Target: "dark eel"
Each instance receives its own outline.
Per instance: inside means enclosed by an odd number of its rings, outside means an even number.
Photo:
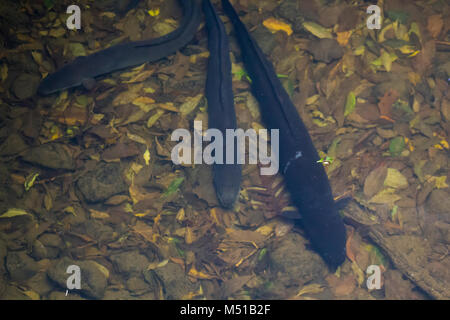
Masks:
[[[179,49],[186,45],[194,36],[200,23],[201,17],[200,7],[196,0],[180,0],[183,10],[183,19],[178,28],[172,32],[159,38],[125,43],[116,45],[97,52],[85,57],[79,57],[43,79],[38,89],[38,94],[47,95],[62,90],[74,87],[91,82],[95,77],[125,68],[141,64],[147,62],[153,62],[174,53]]]
[[[210,54],[208,62],[208,67],[205,92],[208,103],[209,128],[214,128],[220,130],[224,138],[226,135],[226,129],[236,129],[237,125],[233,97],[231,71],[231,64],[229,54],[228,38],[223,24],[209,0],[203,0],[203,10],[205,17],[208,36],[208,46]],[[213,164],[213,179],[217,197],[221,205],[227,208],[232,207],[239,192],[241,180],[242,170],[241,165],[237,164],[237,148],[234,149],[235,160],[233,164]],[[225,163],[226,157],[226,145],[224,142],[223,157]],[[228,144],[232,141],[226,141]]]
[[[331,269],[335,270],[345,259],[346,230],[341,217],[334,202],[332,193],[328,178],[322,164],[317,162],[320,159],[306,128],[293,104],[278,78],[271,63],[267,60],[256,42],[251,36],[228,0],[222,0],[222,6],[234,26],[236,36],[241,49],[242,58],[246,69],[252,81],[251,86],[253,94],[259,103],[263,120],[269,129],[279,129],[280,161],[280,168],[284,176],[286,185],[294,202],[302,216],[302,225],[313,247],[320,254]]]

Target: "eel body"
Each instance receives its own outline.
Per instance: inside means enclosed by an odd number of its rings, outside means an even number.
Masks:
[[[196,0],[180,0],[183,10],[183,18],[178,28],[172,32],[159,38],[118,44],[84,57],[79,57],[43,79],[38,89],[38,93],[42,95],[47,95],[62,90],[82,85],[101,75],[147,62],[153,62],[174,53],[179,49],[186,45],[194,36],[200,23],[201,17],[200,7]]]
[[[222,6],[233,25],[241,50],[242,57],[245,67],[251,78],[252,92],[259,103],[263,120],[269,129],[279,129],[280,170],[284,174],[285,182],[294,203],[298,208],[301,214],[303,228],[310,240],[313,247],[320,254],[331,269],[335,270],[345,260],[345,251],[346,231],[341,217],[334,202],[332,193],[328,178],[322,164],[318,162],[319,157],[307,130],[296,109],[275,73],[273,66],[266,58],[256,42],[251,36],[228,0],[222,0]]]
[[[226,129],[231,129],[235,130],[237,126],[232,87],[231,66],[228,39],[224,26],[217,14],[213,6],[209,0],[203,0],[202,6],[205,17],[208,36],[208,46],[210,54],[208,62],[208,67],[205,92],[208,103],[208,118],[209,128],[219,129],[223,137],[226,137]],[[236,162],[237,147],[234,150],[235,160],[233,164],[219,164],[215,163],[213,166],[213,179],[217,197],[221,205],[227,208],[232,207],[239,192],[241,180],[242,170],[241,165]],[[227,141],[224,143],[223,154],[224,163],[226,158],[226,143],[232,143],[232,141]]]

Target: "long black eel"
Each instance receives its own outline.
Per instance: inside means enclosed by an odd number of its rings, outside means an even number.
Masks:
[[[236,129],[237,124],[233,98],[231,71],[231,64],[229,54],[228,38],[223,24],[209,0],[203,0],[203,11],[205,15],[206,24],[208,35],[208,45],[210,53],[210,57],[208,61],[208,67],[206,85],[206,97],[208,102],[209,128],[214,128],[220,130],[224,138],[226,135],[226,129]],[[213,179],[217,197],[221,205],[227,208],[232,207],[239,192],[241,180],[242,170],[241,165],[237,164],[237,149],[235,146],[234,151],[235,158],[234,164],[213,164]],[[226,158],[226,144],[224,144],[223,153],[224,163]],[[232,143],[232,141],[226,141],[226,143]]]
[[[301,213],[303,227],[313,246],[322,257],[331,269],[335,270],[345,259],[346,230],[334,200],[328,178],[322,164],[318,162],[319,157],[306,128],[293,104],[278,78],[271,63],[267,60],[256,42],[251,36],[228,0],[222,0],[222,6],[234,27],[236,36],[241,49],[242,58],[246,69],[252,81],[251,86],[253,94],[259,103],[263,120],[269,129],[279,129],[280,161],[280,168],[293,201]]]
[[[38,89],[38,94],[47,95],[62,90],[82,85],[91,82],[95,77],[125,68],[141,64],[147,62],[153,62],[174,53],[191,41],[197,30],[201,20],[201,14],[199,5],[197,0],[180,0],[183,10],[183,18],[178,28],[172,32],[164,36],[154,39],[131,42],[115,45],[87,56],[79,57],[43,79]]]

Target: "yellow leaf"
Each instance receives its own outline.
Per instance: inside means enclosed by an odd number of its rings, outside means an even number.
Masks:
[[[137,106],[142,110],[145,112],[148,112],[153,109],[156,108],[155,100],[149,97],[143,96],[141,97],[139,97],[133,100],[132,103]]]
[[[0,218],[9,218],[17,216],[26,215],[30,214],[23,209],[11,208],[4,213],[0,216]]]
[[[365,49],[364,45],[362,45],[357,47],[356,47],[353,52],[354,52],[354,55],[359,56],[359,55],[363,55],[365,51]]]
[[[446,182],[446,176],[438,176],[440,177],[434,176],[426,176],[426,180],[430,182],[434,182],[437,189],[447,188],[449,187],[447,183]]]
[[[365,277],[364,272],[362,270],[354,260],[352,263],[352,269],[356,275],[357,277],[357,281],[360,286],[364,283]]]
[[[415,48],[413,46],[409,45],[405,45],[399,48],[399,50],[404,54],[410,54],[415,52]]]
[[[319,38],[328,38],[332,39],[333,37],[330,30],[325,28],[318,24],[313,22],[304,22],[303,25],[304,28],[311,33]]]
[[[338,43],[342,46],[344,46],[348,45],[348,42],[353,32],[352,30],[348,30],[350,31],[338,32],[337,33],[337,39],[336,39]]]
[[[98,219],[106,219],[110,218],[110,215],[108,213],[99,211],[93,209],[89,209],[89,210],[91,214],[91,218]]]
[[[255,231],[265,236],[269,236],[273,231],[273,226],[269,225],[265,225],[260,227]]]
[[[34,291],[28,290],[26,291],[23,292],[23,293],[28,296],[31,300],[40,300],[40,295]]]
[[[99,271],[107,278],[109,278],[110,273],[109,272],[108,268],[107,268],[99,263],[95,261],[92,261]]]
[[[111,12],[102,12],[100,15],[100,17],[106,17],[111,19],[115,17],[116,15],[115,13]]]
[[[158,103],[158,108],[159,108],[170,111],[175,112],[179,112],[178,108],[177,108],[172,104],[174,103],[160,103],[159,105]]]
[[[166,259],[160,262],[158,261],[153,262],[148,265],[147,270],[152,270],[163,267],[169,262],[169,259]]]
[[[141,144],[146,145],[147,145],[147,143],[145,139],[137,135],[133,134],[128,131],[127,132],[127,136],[129,139]]]
[[[144,153],[143,157],[147,166],[149,166],[150,157],[150,153],[148,147]]]
[[[36,179],[39,175],[39,173],[32,173],[27,176],[27,177],[24,184],[25,191],[27,191],[33,186]]]
[[[193,277],[200,279],[212,279],[216,277],[207,274],[201,271],[197,271],[194,266],[189,270],[188,274]]]
[[[151,128],[165,112],[164,110],[158,109],[155,114],[150,117],[147,122],[147,127],[150,128]]]
[[[50,211],[52,207],[53,203],[52,205],[52,199],[51,197],[47,192],[44,197],[44,206],[47,211]]]
[[[417,50],[415,51],[411,54],[407,57],[413,57],[417,55],[419,52],[420,54],[420,50]]]
[[[313,283],[305,286],[298,292],[296,296],[301,296],[307,294],[311,294],[323,292],[324,288],[322,285]]]
[[[176,219],[179,223],[183,222],[185,219],[185,212],[184,208],[180,208],[178,212],[177,211]],[[213,209],[215,209],[214,207]]]
[[[188,115],[190,113],[195,110],[195,109],[199,104],[203,95],[204,94],[198,94],[197,96],[193,97],[189,97],[185,100],[188,100],[182,104],[179,109],[179,110],[183,117],[184,116]]]
[[[271,31],[273,32],[280,31],[284,31],[289,36],[293,33],[292,29],[290,25],[284,22],[278,20],[272,17],[269,18],[263,21],[263,25]]]
[[[393,61],[389,53],[385,51],[384,50],[381,56],[381,61],[386,70],[387,71],[389,72],[391,70],[392,62]]]
[[[191,244],[195,241],[194,236],[194,235],[193,231],[191,227],[186,227],[185,236],[185,243],[187,244]]]
[[[442,145],[445,149],[449,149],[449,143],[444,139],[440,141],[440,145]]]
[[[141,72],[136,72],[136,73],[130,80],[124,81],[122,82],[127,83],[132,83],[145,81],[148,78],[153,74],[155,70],[153,69],[149,70],[148,70]],[[125,76],[122,73],[121,77]]]
[[[37,51],[32,51],[31,53],[34,60],[37,64],[41,65],[42,63],[42,53],[41,53]]]
[[[8,68],[7,64],[2,64],[0,71],[1,77],[1,82],[3,82],[7,79],[8,75]]]
[[[409,80],[414,86],[418,84],[419,82],[420,84],[421,79],[420,75],[418,73],[414,72],[408,72],[408,76]]]
[[[56,29],[51,29],[49,35],[53,37],[58,38],[64,35],[66,31],[65,32],[65,28],[58,28]]]
[[[153,17],[158,16],[160,13],[160,9],[158,8],[154,9],[152,9],[148,10],[148,14]]]
[[[393,23],[390,24],[383,28],[379,34],[378,38],[378,42],[381,43],[385,41],[385,33],[391,29],[393,29]]]
[[[72,206],[70,206],[66,207],[63,211],[65,213],[70,213],[74,215],[75,216],[77,216],[75,210]]]

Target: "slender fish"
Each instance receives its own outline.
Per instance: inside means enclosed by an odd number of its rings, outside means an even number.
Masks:
[[[179,0],[183,8],[184,16],[180,25],[176,30],[164,36],[154,39],[131,42],[116,45],[97,52],[85,57],[79,57],[43,79],[38,89],[38,94],[47,95],[62,90],[78,86],[84,84],[86,85],[92,82],[95,77],[132,66],[155,61],[174,53],[192,40],[198,28],[201,18],[200,8],[196,0]]]
[[[319,157],[306,128],[298,114],[296,109],[278,78],[270,61],[266,58],[256,42],[251,36],[228,0],[222,0],[222,6],[232,23],[240,46],[243,61],[252,81],[251,85],[253,93],[259,103],[263,120],[269,129],[279,129],[280,143],[280,168],[285,178],[285,182],[295,204],[298,208],[302,216],[302,225],[316,251],[320,254],[331,269],[335,270],[345,260],[345,251],[346,231],[341,217],[334,202],[332,193],[328,178],[322,164],[318,162]]]
[[[213,6],[209,0],[203,0],[202,6],[205,16],[208,35],[208,46],[210,53],[208,64],[207,78],[206,83],[206,95],[208,102],[209,127],[220,130],[223,137],[226,137],[226,129],[236,129],[237,124],[233,98],[231,70],[231,66],[228,39],[224,26],[217,14]],[[213,164],[213,178],[217,196],[221,205],[227,208],[232,207],[239,192],[242,172],[241,165],[237,164],[236,158],[237,152],[236,147],[234,150],[235,159],[234,164]],[[224,144],[223,155],[224,163],[226,158],[226,144]],[[227,144],[233,141],[226,141]]]

